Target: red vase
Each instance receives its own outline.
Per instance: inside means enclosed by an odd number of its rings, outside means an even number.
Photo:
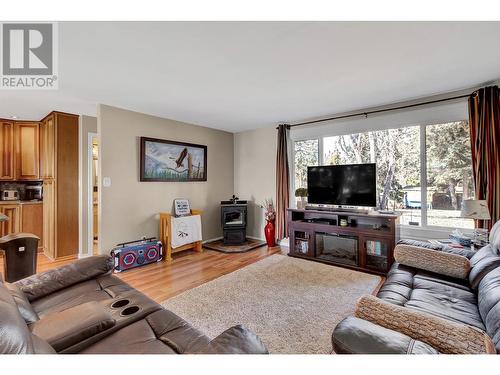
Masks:
[[[274,221],[267,221],[267,223],[264,229],[265,235],[266,240],[268,247],[272,247],[276,246],[275,239],[275,228]]]

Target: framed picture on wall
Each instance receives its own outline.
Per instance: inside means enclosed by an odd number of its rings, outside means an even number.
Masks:
[[[140,181],[174,182],[203,181],[207,181],[207,146],[182,142],[143,137],[140,137]]]

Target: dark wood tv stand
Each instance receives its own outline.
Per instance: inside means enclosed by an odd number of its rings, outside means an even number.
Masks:
[[[393,252],[395,245],[399,239],[399,214],[381,214],[377,212],[366,213],[353,211],[337,210],[326,211],[309,209],[304,210],[298,209],[288,209],[288,228],[290,244],[289,256],[302,258],[382,275],[386,274],[394,261]],[[347,226],[340,225],[345,221]]]

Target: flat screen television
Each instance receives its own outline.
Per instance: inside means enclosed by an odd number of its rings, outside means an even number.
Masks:
[[[376,163],[369,164],[333,165],[308,167],[307,175],[308,195],[308,203],[313,204],[322,204],[348,206],[376,207]]]

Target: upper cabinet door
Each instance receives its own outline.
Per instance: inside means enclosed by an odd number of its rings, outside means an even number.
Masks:
[[[55,140],[55,117],[53,113],[45,118],[42,122],[40,126],[40,166],[41,170],[40,177],[43,179],[48,179],[55,178],[55,149],[56,145]]]
[[[10,121],[0,120],[0,180],[15,180],[14,147],[14,122]]]
[[[39,166],[40,162],[39,143],[39,123],[35,122],[16,122],[15,125],[16,153],[16,180],[35,180],[39,179]]]

